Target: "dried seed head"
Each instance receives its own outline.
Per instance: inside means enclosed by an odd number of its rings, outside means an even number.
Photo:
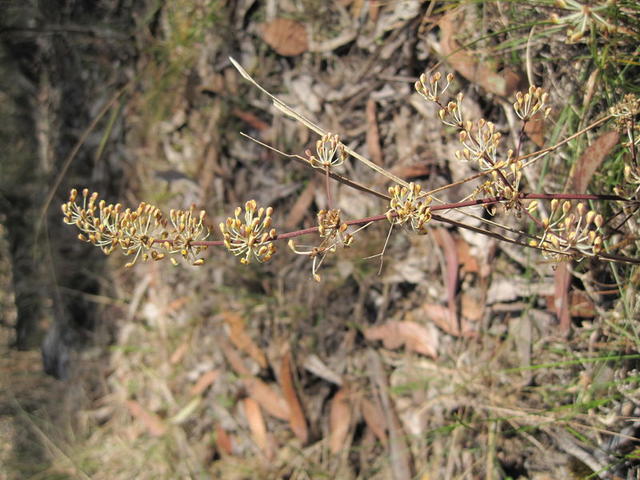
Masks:
[[[261,262],[266,262],[271,259],[276,250],[272,242],[277,236],[276,230],[271,227],[271,215],[274,211],[271,207],[258,209],[256,200],[250,200],[245,203],[245,212],[242,220],[242,207],[235,208],[234,218],[227,218],[226,222],[220,222],[219,227],[222,234],[225,247],[236,256],[240,256],[240,263],[249,264],[252,257]]]
[[[203,224],[204,212],[200,212],[199,216],[194,216],[194,207],[187,211],[171,210],[172,227],[169,226],[157,207],[143,202],[134,210],[128,208],[123,211],[120,204],[108,204],[103,200],[98,201],[98,192],[91,193],[86,188],[82,190],[83,201],[81,206],[77,203],[78,193],[76,189],[71,190],[68,202],[63,205],[64,222],[75,226],[81,230],[80,238],[97,246],[108,256],[118,246],[125,255],[134,255],[134,259],[126,264],[130,267],[140,258],[144,261],[151,259],[158,260],[165,258],[166,254],[187,251],[187,256],[193,257],[206,247],[192,245],[193,242],[204,240],[209,235],[209,229]],[[161,249],[166,251],[161,254]]]

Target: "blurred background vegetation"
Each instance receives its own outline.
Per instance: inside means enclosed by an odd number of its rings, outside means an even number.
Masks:
[[[638,321],[640,273],[637,267],[587,261],[572,264],[563,284],[554,266],[538,255],[476,234],[443,228],[423,238],[395,232],[389,243],[380,276],[378,260],[364,259],[381,251],[387,229],[375,226],[322,269],[322,283],[313,282],[307,260],[282,250],[269,264],[241,267],[235,259],[211,248],[204,268],[155,263],[124,270],[125,257],[107,257],[75,239],[76,232],[62,224],[59,207],[72,187],[90,187],[111,203],[152,202],[165,211],[197,204],[215,225],[251,197],[275,208],[274,221],[290,230],[314,225],[316,211],[327,206],[321,178],[239,135],[242,131],[287,153],[303,154],[318,138],[274,109],[266,97],[241,78],[227,58],[234,56],[261,85],[399,177],[433,188],[474,173],[454,160],[455,140],[413,90],[413,84],[424,71],[455,72],[454,91],[463,91],[471,116],[489,118],[514,142],[521,134],[510,110],[514,92],[532,83],[547,88],[554,111],[550,123],[526,134],[526,151],[559,141],[596,120],[629,93],[639,94],[640,7],[633,1],[581,2],[226,0],[129,0],[8,2],[1,3],[0,34],[0,479],[65,478],[346,478],[638,478]],[[581,162],[598,165],[587,191],[607,194],[624,185],[624,167],[631,159],[623,133],[604,146],[616,128],[608,124],[567,144],[531,170],[526,180],[530,191],[559,192],[571,189]],[[346,219],[382,213],[384,204],[339,185],[334,198]],[[638,215],[633,211],[611,241],[627,256],[638,257]],[[347,176],[380,189],[387,185],[357,163],[346,163]],[[452,202],[469,193],[462,187],[447,192]],[[560,297],[570,306],[563,315],[556,306]],[[613,219],[618,206],[604,207]]]

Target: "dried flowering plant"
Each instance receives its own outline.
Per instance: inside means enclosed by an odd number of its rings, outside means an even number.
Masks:
[[[573,135],[552,146],[527,154],[520,154],[526,124],[536,118],[546,119],[550,111],[548,94],[540,87],[531,86],[526,92],[517,92],[512,108],[522,123],[519,143],[505,149],[503,135],[494,124],[483,119],[471,120],[465,118],[462,92],[450,98],[447,93],[454,79],[453,75],[422,75],[415,85],[416,91],[427,101],[438,106],[438,116],[443,125],[456,130],[460,147],[455,154],[456,160],[473,164],[479,173],[463,180],[426,192],[420,184],[406,182],[348,148],[337,134],[327,132],[287,106],[256,83],[241,66],[232,60],[244,78],[268,95],[279,110],[299,121],[319,135],[314,154],[308,149],[303,156],[272,150],[302,163],[325,176],[328,208],[317,213],[317,226],[280,234],[272,226],[273,207],[258,207],[256,200],[248,200],[243,207],[235,208],[234,216],[219,224],[221,240],[207,240],[211,230],[205,224],[205,212],[171,210],[169,223],[155,206],[142,203],[135,211],[97,201],[97,194],[83,190],[81,206],[76,189],[62,207],[65,223],[76,225],[81,230],[80,239],[99,246],[107,255],[118,247],[127,255],[135,255],[132,265],[141,257],[143,261],[182,257],[194,265],[201,265],[205,260],[198,255],[209,246],[223,246],[244,263],[269,261],[276,252],[275,242],[287,239],[291,250],[312,260],[312,277],[319,282],[318,270],[328,254],[351,246],[357,233],[374,222],[389,222],[389,236],[395,225],[420,234],[427,234],[432,221],[444,222],[529,248],[536,248],[555,262],[590,257],[609,261],[639,264],[640,260],[618,255],[607,245],[604,216],[586,204],[601,201],[620,202],[625,212],[635,215],[639,206],[640,172],[636,151],[639,137],[636,119],[640,111],[640,101],[635,97],[627,97],[607,115]],[[523,178],[523,170],[576,137],[610,120],[616,121],[619,128],[625,131],[629,140],[625,146],[631,159],[625,170],[626,185],[621,186],[614,194],[529,193]],[[332,207],[329,185],[330,179],[385,200],[388,206],[379,215],[344,221],[340,210]],[[386,195],[336,173],[335,169],[350,157],[361,162],[393,182]],[[466,207],[483,205],[492,216],[500,209],[507,213],[512,212],[535,227],[517,230],[467,212]],[[437,197],[438,192],[472,180],[478,183],[471,195],[453,203],[446,203]],[[485,223],[486,229],[447,218],[443,213],[455,209]],[[312,247],[300,247],[292,238],[312,234],[320,236],[319,245]],[[541,208],[541,202],[549,202],[548,208]]]

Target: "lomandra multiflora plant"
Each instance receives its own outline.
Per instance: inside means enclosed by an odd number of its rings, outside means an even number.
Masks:
[[[100,200],[95,192],[72,190],[68,201],[62,207],[65,222],[80,229],[79,239],[100,247],[106,255],[117,249],[134,258],[125,265],[131,267],[138,261],[169,259],[174,264],[181,258],[196,266],[204,264],[202,252],[209,247],[224,247],[244,264],[269,261],[276,252],[276,243],[287,240],[292,253],[309,257],[313,279],[320,281],[319,268],[327,256],[352,245],[358,232],[375,222],[388,222],[389,228],[386,243],[395,228],[421,235],[428,234],[432,221],[447,223],[529,248],[538,249],[546,257],[556,262],[581,259],[588,257],[609,261],[639,264],[640,260],[617,254],[607,240],[611,232],[618,231],[625,221],[636,216],[639,209],[640,169],[637,152],[640,140],[637,118],[640,111],[640,100],[629,95],[596,122],[554,145],[531,153],[521,153],[527,123],[546,119],[549,114],[548,95],[542,88],[533,86],[515,96],[513,108],[522,123],[518,143],[509,148],[497,127],[489,121],[467,119],[463,109],[463,93],[449,96],[453,75],[422,75],[414,86],[425,101],[437,105],[439,119],[445,126],[455,129],[460,147],[455,154],[457,161],[472,163],[479,170],[475,176],[427,192],[418,183],[408,183],[348,148],[337,135],[325,131],[288,107],[261,87],[232,59],[234,65],[244,77],[269,96],[277,108],[319,134],[314,151],[308,150],[302,155],[284,153],[262,144],[291,159],[301,162],[326,178],[327,208],[317,212],[317,226],[279,234],[273,224],[271,207],[258,206],[255,200],[249,200],[218,226],[220,239],[209,240],[213,230],[207,225],[205,211],[171,210],[167,219],[155,206],[142,203],[134,210]],[[571,140],[611,120],[626,135],[624,181],[613,194],[549,193],[528,193],[523,171]],[[333,207],[329,185],[331,179],[385,200],[388,206],[378,215],[366,218],[344,219],[340,210]],[[339,174],[338,167],[351,156],[394,182],[386,194],[373,190]],[[478,184],[470,196],[454,203],[445,203],[438,198],[438,192],[472,180]],[[469,207],[482,205],[491,217],[500,211],[519,217],[523,228],[519,230],[499,224],[494,218],[485,218],[464,211]],[[446,212],[457,210],[485,223],[486,229],[447,219]],[[607,220],[597,210],[598,201],[616,202],[620,211]],[[297,246],[294,237],[316,235],[319,239],[314,247]]]

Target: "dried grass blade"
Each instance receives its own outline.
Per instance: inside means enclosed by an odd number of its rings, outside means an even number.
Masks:
[[[375,385],[386,418],[387,428],[389,432],[389,449],[392,474],[394,480],[409,480],[413,478],[412,471],[412,461],[410,451],[406,441],[406,438],[389,396],[388,385],[382,362],[379,356],[374,350],[369,350],[369,370],[372,384]]]
[[[268,96],[272,101],[274,106],[283,113],[298,121],[320,136],[325,136],[328,132],[317,125],[288,106],[283,102],[269,92],[255,81],[234,58],[229,57],[230,62],[238,70],[242,77]],[[378,173],[395,182],[401,185],[408,187],[408,183],[354,151],[345,145],[345,150],[347,153]]]

